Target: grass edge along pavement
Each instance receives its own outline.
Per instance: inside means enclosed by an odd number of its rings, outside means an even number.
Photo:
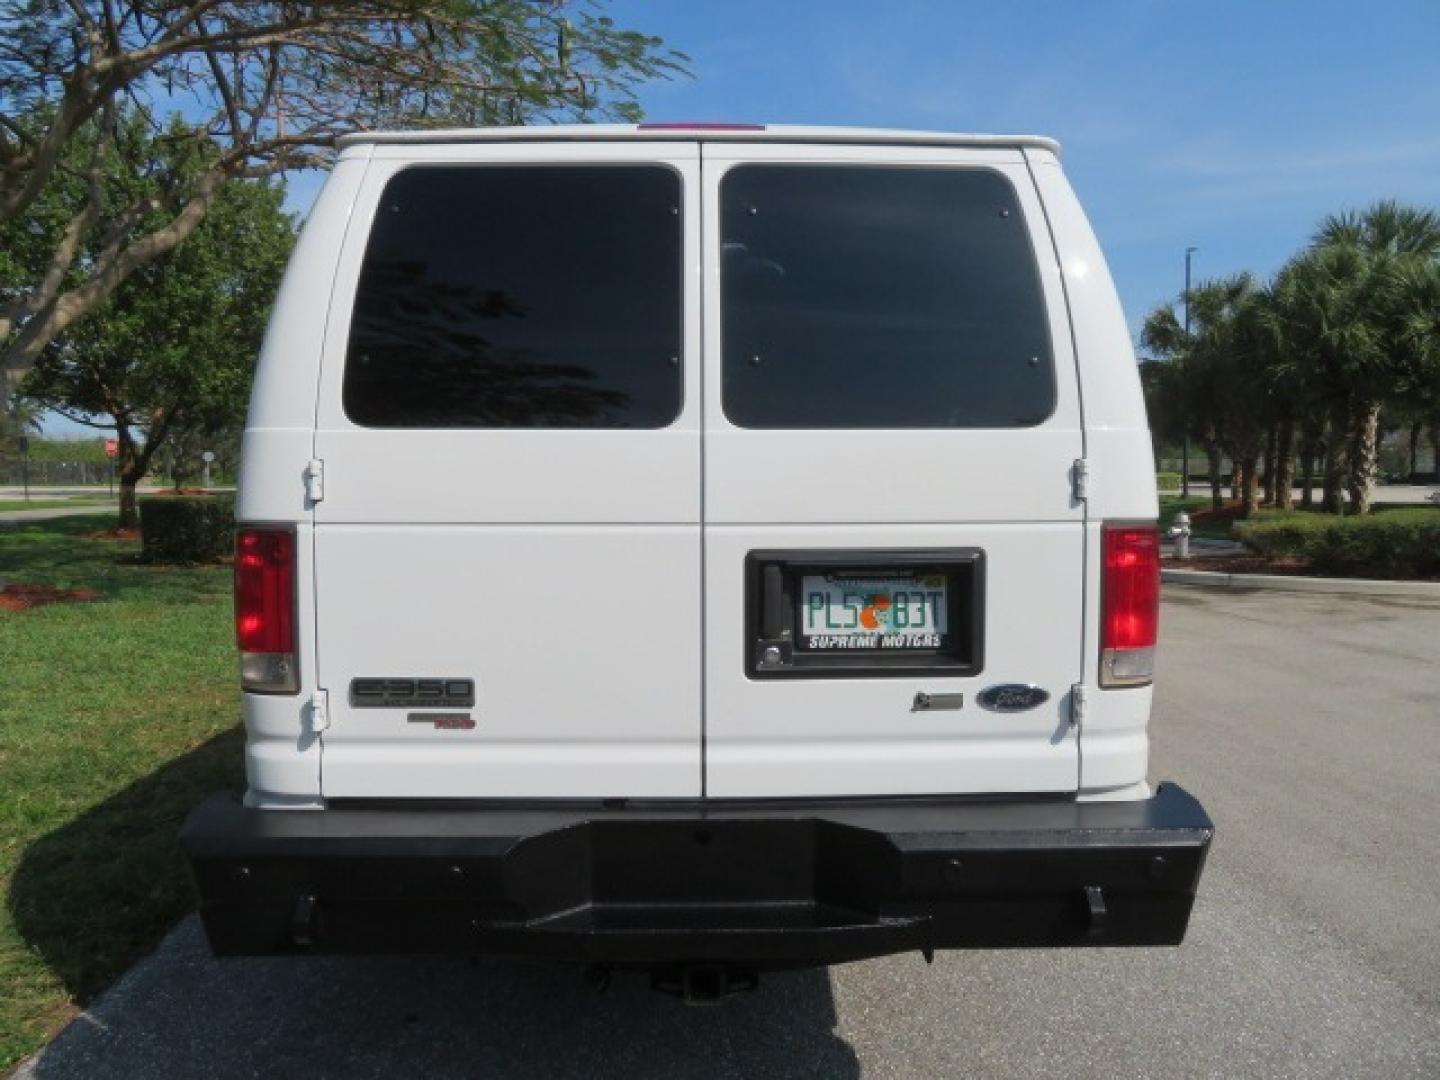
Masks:
[[[0,581],[96,590],[101,600],[0,614],[0,870],[0,1076],[35,1049],[137,959],[148,953],[193,903],[174,837],[188,810],[210,792],[242,784],[228,567],[154,567],[134,562],[138,543],[87,538],[114,525],[113,515],[104,514],[9,524],[0,529]]]

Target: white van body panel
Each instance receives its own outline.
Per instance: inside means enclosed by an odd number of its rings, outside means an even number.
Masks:
[[[692,797],[1074,792],[1084,799],[1144,798],[1150,688],[1097,689],[1100,522],[1156,517],[1150,446],[1131,345],[1102,254],[1047,139],[802,129],[709,133],[600,128],[350,136],[301,236],[271,320],[247,421],[238,516],[242,522],[296,526],[300,694],[246,697],[250,802],[281,807],[346,797]],[[340,400],[355,287],[386,180],[415,164],[558,165],[661,162],[683,180],[683,403],[676,421],[660,430],[373,429],[350,422]],[[727,170],[743,162],[873,164],[997,170],[1012,184],[1036,255],[1056,370],[1054,412],[1038,426],[998,429],[799,431],[738,429],[722,409],[718,189]],[[745,555],[758,549],[982,548],[986,555],[984,668],[975,676],[763,681],[745,674]],[[407,721],[404,709],[351,709],[346,691],[356,676],[457,676],[476,679],[475,728],[449,731]],[[584,596],[584,609],[558,646],[541,625],[496,616],[545,595]],[[976,706],[979,691],[1003,683],[1036,684],[1051,694],[1042,708],[995,714]],[[913,711],[916,693],[964,695],[958,711]],[[310,459],[323,463],[323,498],[307,502],[303,474]],[[317,691],[327,694],[329,728],[311,731],[308,702]],[[1073,464],[1088,462],[1089,499],[1076,498]],[[1076,723],[1072,685],[1086,686],[1084,718]],[[633,582],[664,583],[638,596]]]
[[[243,440],[236,517],[243,523],[292,525],[297,531],[296,618],[301,631],[296,643],[300,683],[298,695],[242,694],[246,735],[247,800],[255,805],[296,806],[321,804],[320,743],[307,718],[311,695],[317,690],[313,552],[310,509],[305,499],[303,472],[313,454],[317,387],[327,324],[326,319],[340,249],[372,148],[364,146],[345,151],[329,176],[299,236],[281,283],[259,358]]]
[[[1088,549],[1098,553],[1102,521],[1156,521],[1158,514],[1151,445],[1142,390],[1130,336],[1108,266],[1097,239],[1053,152],[1029,147],[1025,149],[1060,257],[1077,354],[1077,362],[1086,423],[1086,456],[1089,468]],[[1153,690],[1147,686],[1090,693],[1082,727],[1081,794],[1125,790],[1147,775],[1149,743],[1147,731]],[[1100,655],[1099,618],[1086,619],[1087,679],[1093,686],[1095,658]],[[1092,598],[1100,595],[1100,563],[1094,556],[1087,560],[1087,592]]]
[[[282,280],[258,361],[244,436],[236,512],[239,521],[274,522],[307,520],[301,475],[313,451],[321,360],[327,336],[327,315],[350,217],[365,172],[370,146],[349,149],[335,165],[305,222]]]

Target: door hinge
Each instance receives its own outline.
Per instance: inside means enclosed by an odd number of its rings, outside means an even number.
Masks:
[[[322,459],[310,459],[307,463],[304,470],[305,497],[308,504],[313,505],[323,500],[324,494],[324,464]]]
[[[1074,461],[1072,471],[1073,497],[1077,501],[1083,501],[1088,499],[1090,474],[1087,459],[1081,458]]]
[[[317,734],[327,729],[329,725],[328,706],[328,690],[316,690],[311,696],[309,703],[309,719],[311,731]]]
[[[1080,727],[1085,715],[1087,704],[1087,691],[1085,686],[1080,683],[1072,684],[1071,693],[1070,721],[1073,726]]]

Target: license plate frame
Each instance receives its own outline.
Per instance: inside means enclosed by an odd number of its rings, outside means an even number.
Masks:
[[[751,551],[746,558],[746,675],[753,679],[794,678],[867,678],[912,676],[975,676],[983,670],[984,606],[984,550],[967,547],[939,549],[852,549]],[[912,642],[851,648],[829,643],[820,648],[804,631],[805,580],[871,582],[873,591],[883,589],[883,581],[918,581],[943,575],[946,607],[943,616],[945,631],[938,642],[918,644]]]

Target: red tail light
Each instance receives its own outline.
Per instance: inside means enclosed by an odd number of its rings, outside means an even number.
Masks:
[[[1106,687],[1146,685],[1153,680],[1154,650],[1157,639],[1160,590],[1158,531],[1154,525],[1127,525],[1105,524],[1102,529],[1102,627],[1100,685]]]
[[[236,637],[241,656],[241,682],[245,690],[274,693],[299,691],[295,649],[295,537],[292,530],[273,528],[243,528],[237,531],[234,568]]]

